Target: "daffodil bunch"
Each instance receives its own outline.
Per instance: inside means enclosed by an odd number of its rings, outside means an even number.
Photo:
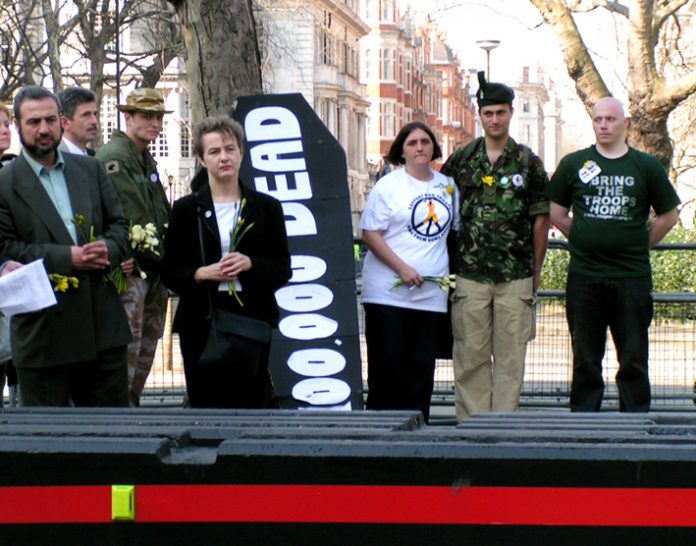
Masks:
[[[454,289],[456,286],[455,275],[453,274],[443,276],[423,276],[424,281],[434,283],[438,285],[443,292],[447,292],[451,289]],[[392,288],[403,286],[406,284],[399,276],[395,276],[398,280],[393,283]]]
[[[71,276],[66,276],[58,274],[49,274],[48,276],[54,286],[54,292],[60,292],[65,293],[72,285],[72,288],[78,288],[79,284],[79,280],[75,277]]]
[[[131,224],[129,231],[129,238],[131,250],[135,253],[150,253],[156,256],[160,255],[158,249],[160,242],[157,236],[157,227],[152,223],[148,223],[144,226],[137,224]],[[111,273],[111,279],[116,287],[118,293],[122,294],[126,292],[128,288],[128,280],[120,265]],[[147,279],[147,274],[142,270],[137,261],[134,261],[134,271],[143,280]]]
[[[230,232],[229,254],[235,252],[240,242],[246,233],[254,226],[254,221],[247,225],[246,224],[246,220],[243,216],[244,209],[246,204],[246,199],[242,198],[237,216],[237,220]],[[244,306],[236,290],[234,282],[228,282],[228,291],[229,295],[233,295],[240,306]]]
[[[159,245],[159,240],[157,237],[157,227],[152,223],[147,223],[144,227],[137,224],[131,226],[129,235],[131,247],[132,250],[136,252],[149,252],[157,256],[161,255],[157,249]]]

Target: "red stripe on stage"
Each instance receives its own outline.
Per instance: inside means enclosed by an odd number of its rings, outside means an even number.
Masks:
[[[137,523],[201,522],[264,523],[418,524],[447,525],[508,525],[696,527],[696,489],[576,488],[400,486],[288,485],[136,485],[135,514]],[[73,523],[111,523],[111,486],[42,486],[38,487],[0,487],[0,524]]]
[[[435,524],[598,526],[696,526],[696,489],[654,489],[485,487],[275,485],[197,486],[140,486],[136,488],[136,520],[140,522],[254,522],[397,524]]]
[[[6,524],[73,523],[106,523],[112,521],[111,508],[112,495],[110,486],[33,486],[29,487],[0,487],[0,523]]]

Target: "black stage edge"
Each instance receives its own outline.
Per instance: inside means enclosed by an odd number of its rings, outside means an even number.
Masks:
[[[692,544],[696,542],[696,413],[631,415],[529,412],[477,416],[456,427],[425,427],[419,413],[403,412],[128,410],[45,409],[0,411],[0,545],[173,545],[182,544],[227,545],[480,544]],[[130,499],[135,509],[113,512],[115,499]]]

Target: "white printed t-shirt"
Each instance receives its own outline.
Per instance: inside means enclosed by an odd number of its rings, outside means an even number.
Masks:
[[[404,261],[424,276],[446,276],[449,272],[447,245],[447,236],[451,227],[458,225],[456,212],[457,194],[456,187],[452,179],[432,170],[433,178],[429,181],[420,181],[408,175],[405,168],[400,168],[379,179],[369,196],[360,224],[362,230],[382,232],[385,243]],[[400,277],[369,250],[364,261],[362,280],[362,302],[429,311],[447,312],[447,293],[434,282],[425,282],[421,287],[393,286]]]

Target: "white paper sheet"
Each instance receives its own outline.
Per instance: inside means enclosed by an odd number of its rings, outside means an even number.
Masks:
[[[30,263],[12,272],[0,277],[0,309],[6,316],[35,311],[49,307],[57,303],[56,297],[44,266],[42,259]]]

